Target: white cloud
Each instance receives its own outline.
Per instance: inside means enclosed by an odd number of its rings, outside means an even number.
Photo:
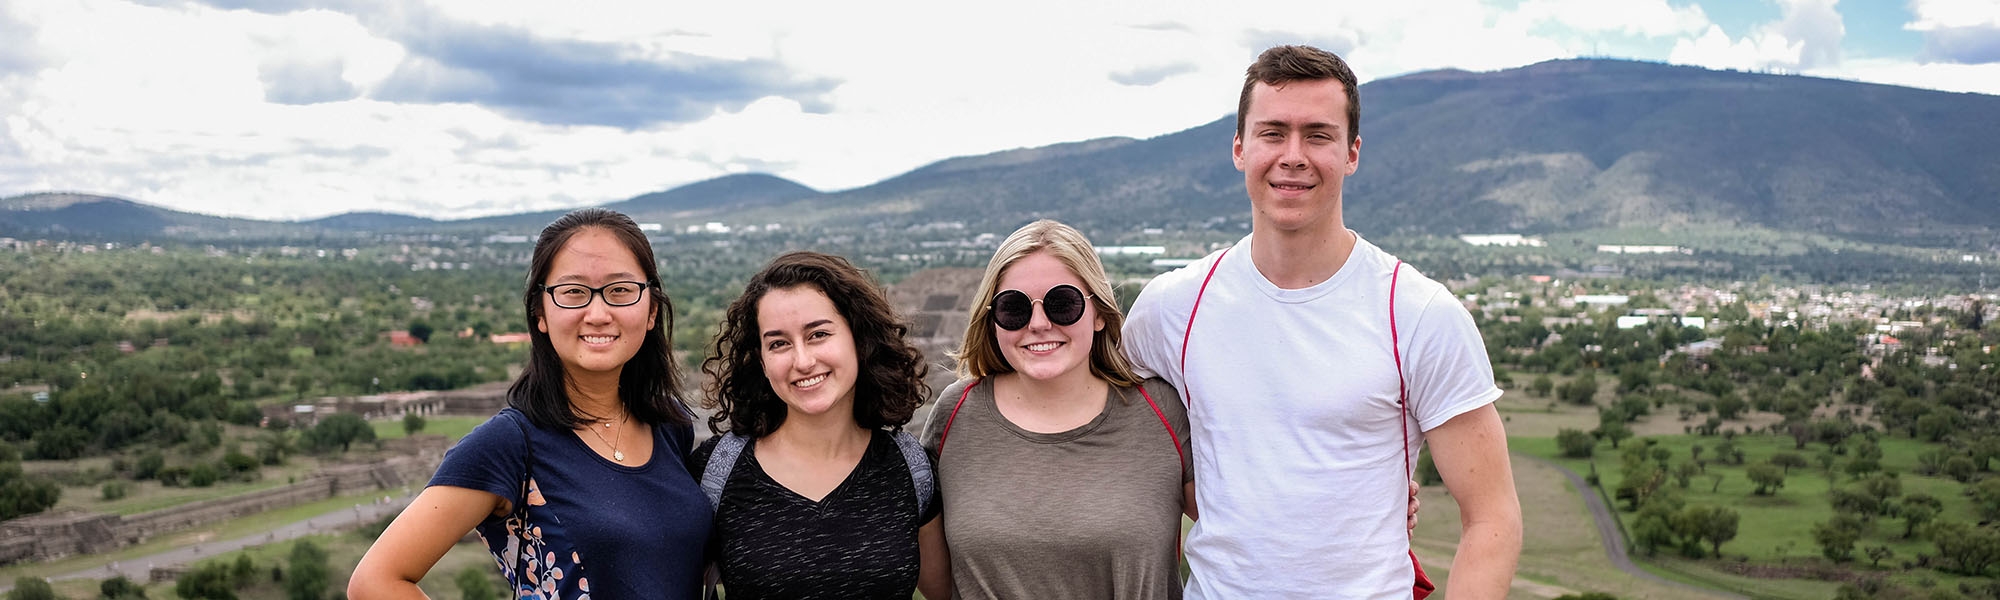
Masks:
[[[1758,25],[1743,37],[1732,37],[1719,26],[1711,24],[1696,37],[1678,39],[1667,57],[1670,62],[1717,68],[1796,71],[1838,65],[1841,60],[1840,46],[1845,36],[1844,24],[1835,8],[1836,0],[1779,0],[1781,18],[1776,22]]]
[[[1527,0],[1517,11],[1518,17],[1534,22],[1552,22],[1579,33],[1617,33],[1650,37],[1659,37],[1701,33],[1709,24],[1709,19],[1699,5],[1674,6],[1663,0]]]
[[[2000,0],[1907,0],[1914,19],[1905,25],[1905,29],[1917,31],[1930,31],[1942,29],[1968,27],[2000,27]]]
[[[216,9],[193,3],[81,0],[65,3],[1,3],[10,35],[0,59],[38,66],[6,74],[0,96],[0,195],[48,189],[105,192],[200,212],[296,219],[356,209],[460,217],[608,202],[728,173],[764,170],[826,191],[865,185],[939,159],[1105,136],[1151,137],[1199,125],[1233,112],[1244,66],[1269,43],[1304,42],[1340,49],[1363,80],[1437,68],[1492,70],[1587,53],[1600,39],[1674,39],[1673,62],[1752,69],[1784,68],[1953,89],[1954,80],[1988,74],[1985,70],[1838,64],[1839,22],[1828,0],[1785,0],[1784,19],[1735,38],[1710,23],[1699,7],[1662,0],[1530,0],[1505,9],[1480,0],[1438,0],[1424,3],[1210,2],[1175,0],[1133,7],[1042,0],[966,6],[902,0],[867,7],[818,2],[706,3],[603,0],[588,8],[529,0],[329,3],[344,8],[266,13]],[[462,74],[523,53],[476,45],[504,42],[547,44],[570,66],[592,58],[638,64],[693,59],[750,64],[828,84],[809,93],[773,93],[695,104],[687,119],[563,120],[484,97],[393,102],[381,91],[397,72],[445,51]],[[1955,27],[1966,11],[1928,0],[1923,22]],[[564,73],[522,69],[565,91]],[[635,97],[674,93],[656,85]]]

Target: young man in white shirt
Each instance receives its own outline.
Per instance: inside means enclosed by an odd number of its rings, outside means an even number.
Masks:
[[[1232,153],[1253,208],[1253,232],[1235,246],[1152,281],[1137,299],[1124,330],[1126,351],[1138,365],[1171,381],[1188,401],[1200,516],[1186,543],[1189,599],[1268,597],[1409,598],[1414,575],[1404,526],[1410,458],[1428,440],[1436,466],[1461,510],[1463,534],[1451,568],[1447,599],[1505,598],[1518,560],[1522,528],[1501,419],[1491,403],[1500,396],[1479,334],[1467,310],[1444,288],[1347,229],[1342,218],[1342,182],[1358,168],[1361,145],[1356,77],[1339,57],[1314,47],[1282,46],[1265,51],[1246,73]]]

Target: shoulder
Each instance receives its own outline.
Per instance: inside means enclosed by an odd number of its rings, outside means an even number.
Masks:
[[[946,428],[959,409],[961,399],[978,392],[977,386],[984,379],[978,378],[959,380],[945,387],[939,394],[926,421],[921,440],[926,449],[936,452]]]
[[[1186,410],[1178,391],[1170,382],[1158,377],[1151,377],[1142,381],[1138,388],[1145,393],[1145,398],[1150,399],[1166,418],[1178,424],[1185,424],[1187,419]]]
[[[477,426],[460,440],[454,449],[461,448],[480,453],[491,452],[501,452],[518,453],[525,447],[530,436],[537,429],[525,415],[508,406],[486,421]]]
[[[1188,265],[1156,276],[1146,284],[1134,302],[1134,310],[1137,311],[1142,303],[1148,305],[1190,303],[1217,264],[1230,250],[1226,248],[1211,253]]]
[[[690,473],[695,473],[697,477],[705,469],[717,446],[724,436],[716,434],[698,445],[690,452],[686,460]]]

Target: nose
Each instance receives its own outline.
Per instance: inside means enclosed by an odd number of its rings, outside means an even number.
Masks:
[[[608,302],[599,299],[595,299],[582,309],[584,312],[583,317],[584,323],[595,324],[603,324],[611,322],[611,308]]]
[[[816,349],[806,343],[795,346],[797,349],[794,353],[794,370],[801,372],[809,372],[817,365]]]
[[[1034,330],[1045,330],[1053,327],[1053,323],[1047,318],[1046,305],[1043,300],[1039,299],[1031,301],[1031,308],[1030,312],[1031,318],[1025,329]]]
[[[1304,142],[1302,137],[1296,136],[1288,136],[1279,158],[1279,167],[1289,169],[1304,169],[1307,165],[1303,146]]]

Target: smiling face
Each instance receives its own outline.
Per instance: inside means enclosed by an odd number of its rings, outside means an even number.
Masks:
[[[1345,86],[1336,79],[1290,81],[1275,87],[1261,82],[1252,87],[1243,131],[1234,139],[1232,154],[1235,167],[1244,173],[1247,194],[1252,202],[1254,231],[1331,235],[1344,228],[1341,211],[1343,180],[1357,170],[1361,140],[1347,132],[1347,99]]]
[[[1095,332],[1106,326],[1096,309],[1095,298],[1084,302],[1083,316],[1067,326],[1051,322],[1042,303],[1034,304],[1031,317],[1026,326],[1011,331],[990,323],[1001,353],[1008,365],[1023,376],[1038,380],[1050,380],[1078,374],[1088,377]],[[1022,258],[1007,268],[998,279],[998,290],[1019,290],[1033,300],[1041,300],[1054,287],[1065,284],[1084,291],[1090,288],[1061,261],[1046,252],[1038,251]]]
[[[642,301],[628,306],[612,307],[600,297],[592,297],[589,304],[581,308],[561,308],[544,292],[537,329],[548,334],[553,347],[561,359],[567,376],[576,380],[608,377],[615,382],[625,364],[638,352],[654,325],[654,302],[643,301],[656,290],[648,289],[640,294]],[[634,254],[611,232],[601,228],[589,227],[577,231],[552,258],[548,278],[541,282],[545,286],[573,283],[596,287],[619,281],[644,281],[646,277]]]
[[[773,391],[786,404],[790,415],[853,414],[854,392],[858,374],[856,342],[848,321],[824,292],[809,284],[771,290],[758,301],[756,311],[760,358],[765,376]]]

